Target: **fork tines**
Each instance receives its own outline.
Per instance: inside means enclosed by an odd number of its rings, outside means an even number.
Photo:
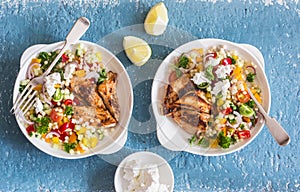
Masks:
[[[35,97],[37,92],[31,84],[29,83],[18,97],[10,111],[11,113],[15,114],[16,112],[16,111],[25,113],[32,107],[35,102]]]

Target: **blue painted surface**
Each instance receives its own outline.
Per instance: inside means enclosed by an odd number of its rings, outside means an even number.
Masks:
[[[299,31],[300,17],[300,5],[298,1],[254,0],[216,1],[195,0],[165,1],[169,14],[170,20],[166,35],[156,38],[145,35],[143,31],[139,30],[150,7],[159,1],[119,1],[115,0],[97,1],[73,1],[69,0],[59,1],[19,1],[8,0],[0,2],[0,105],[0,186],[0,191],[114,191],[113,178],[117,163],[126,155],[139,150],[155,151],[169,160],[175,176],[175,191],[300,191],[299,145],[300,93],[300,35]],[[8,112],[12,105],[12,88],[19,69],[19,57],[26,48],[36,43],[50,43],[63,40],[76,18],[84,16],[90,19],[92,25],[82,39],[99,43],[114,52],[123,63],[129,74],[134,87],[135,102],[133,116],[130,123],[128,140],[120,153],[104,156],[95,156],[78,160],[65,160],[52,157],[38,150],[22,135],[13,116]],[[240,43],[252,44],[260,49],[264,56],[266,64],[266,73],[271,87],[272,103],[270,114],[277,118],[291,136],[291,143],[284,148],[277,145],[265,127],[259,135],[250,145],[238,152],[220,157],[203,157],[182,152],[178,153],[171,152],[160,146],[155,133],[155,121],[151,110],[150,97],[152,79],[161,60],[174,48],[192,39],[209,37],[225,39]],[[139,68],[130,64],[121,48],[121,39],[124,34],[138,34],[151,44],[153,51],[152,59],[144,66]],[[118,38],[108,41],[114,32]],[[130,32],[133,24],[136,30]]]

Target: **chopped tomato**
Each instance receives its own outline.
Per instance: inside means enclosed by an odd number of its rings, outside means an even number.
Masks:
[[[62,57],[62,62],[67,62],[69,59],[69,57],[65,54],[63,54]]]
[[[237,134],[240,140],[241,139],[245,139],[250,138],[251,135],[249,130],[241,130],[243,131],[238,131]]]
[[[51,99],[51,103],[55,106],[57,105],[57,102],[56,102],[52,100]]]
[[[67,132],[65,132],[61,134],[60,135],[59,139],[63,141],[65,141],[65,137],[69,136]]]
[[[54,122],[58,122],[62,121],[63,117],[63,113],[61,113],[54,110],[56,109],[52,109],[51,114],[50,112],[50,117]]]
[[[70,122],[65,122],[67,123],[64,123],[60,126],[59,131],[60,133],[64,133],[67,129],[69,129],[73,130],[75,126],[76,125]]]
[[[227,115],[233,112],[233,109],[230,107],[227,108],[222,111],[223,114]]]
[[[33,133],[31,132],[35,132],[35,128],[34,125],[29,125],[26,129],[27,133],[30,135]]]
[[[229,58],[225,58],[221,60],[221,64],[226,66],[227,65],[233,64],[232,63],[232,59],[228,57]]]
[[[64,105],[68,106],[66,105],[72,105],[73,101],[71,99],[67,99],[64,101]]]
[[[251,98],[248,92],[246,91],[239,90],[237,94],[236,95],[236,96],[239,101],[239,102],[244,103],[248,102]]]

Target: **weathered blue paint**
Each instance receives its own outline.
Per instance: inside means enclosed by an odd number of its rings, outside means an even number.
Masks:
[[[300,51],[299,47],[300,39],[299,27],[300,21],[300,5],[297,1],[255,0],[215,1],[209,0],[165,1],[169,14],[170,21],[167,35],[174,28],[187,33],[181,36],[174,36],[173,41],[170,46],[166,47],[162,44],[156,43],[168,38],[163,36],[155,38],[139,33],[148,41],[152,41],[153,55],[150,62],[140,68],[131,65],[122,50],[121,43],[122,36],[111,42],[104,42],[103,38],[112,33],[125,27],[142,23],[150,7],[159,1],[135,1],[112,0],[98,1],[74,1],[69,0],[59,1],[19,1],[8,0],[0,2],[0,91],[0,173],[0,191],[114,191],[113,178],[117,163],[127,154],[140,150],[148,150],[157,152],[169,160],[175,176],[175,191],[300,191],[299,145],[300,93]],[[129,128],[130,132],[125,146],[120,153],[114,156],[96,156],[79,160],[63,160],[52,157],[36,149],[21,133],[13,116],[8,112],[12,105],[12,88],[19,69],[19,58],[21,54],[28,46],[39,43],[50,43],[63,40],[74,20],[81,16],[87,16],[91,21],[92,25],[82,39],[94,42],[104,45],[116,54],[123,63],[127,70],[134,86],[134,93],[135,101],[133,115]],[[193,155],[184,152],[176,153],[166,150],[160,146],[155,133],[155,123],[150,104],[150,94],[152,79],[160,61],[175,47],[192,39],[209,37],[227,39],[235,42],[252,44],[260,49],[264,56],[266,64],[266,73],[271,87],[272,103],[270,114],[275,117],[284,126],[291,136],[291,144],[285,147],[278,147],[265,127],[260,134],[250,145],[238,152],[220,157],[205,157]],[[118,34],[131,33],[122,31]]]

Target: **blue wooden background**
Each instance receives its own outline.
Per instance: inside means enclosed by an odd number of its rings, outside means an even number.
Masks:
[[[175,178],[175,191],[300,191],[300,152],[299,148],[300,120],[300,30],[300,3],[296,0],[192,0],[164,1],[168,9],[170,21],[165,35],[158,37],[151,37],[143,32],[142,24],[149,9],[159,1],[135,0],[128,1],[118,0],[65,0],[61,1],[55,0],[1,0],[0,5],[0,144],[0,191],[114,191],[114,174],[117,164],[127,155],[135,151],[145,150],[157,152],[168,160],[174,172]],[[19,59],[23,51],[32,44],[49,43],[63,40],[75,20],[82,15],[90,19],[92,25],[82,39],[99,43],[115,53],[123,63],[130,76],[134,89],[134,111],[129,127],[128,139],[123,149],[115,155],[95,156],[78,160],[65,160],[52,157],[38,150],[22,135],[13,116],[8,112],[12,105],[12,90],[19,68]],[[153,76],[162,59],[171,51],[181,44],[197,38],[219,38],[241,43],[251,44],[259,48],[264,56],[266,64],[265,70],[271,87],[272,103],[270,114],[277,118],[291,136],[291,143],[285,147],[279,147],[272,138],[266,127],[250,145],[238,152],[220,157],[203,157],[182,152],[178,153],[171,152],[160,146],[155,134],[155,121],[152,113],[150,95]],[[149,42],[153,50],[151,60],[144,67],[136,67],[130,64],[121,47],[122,36],[131,34],[142,37]]]

